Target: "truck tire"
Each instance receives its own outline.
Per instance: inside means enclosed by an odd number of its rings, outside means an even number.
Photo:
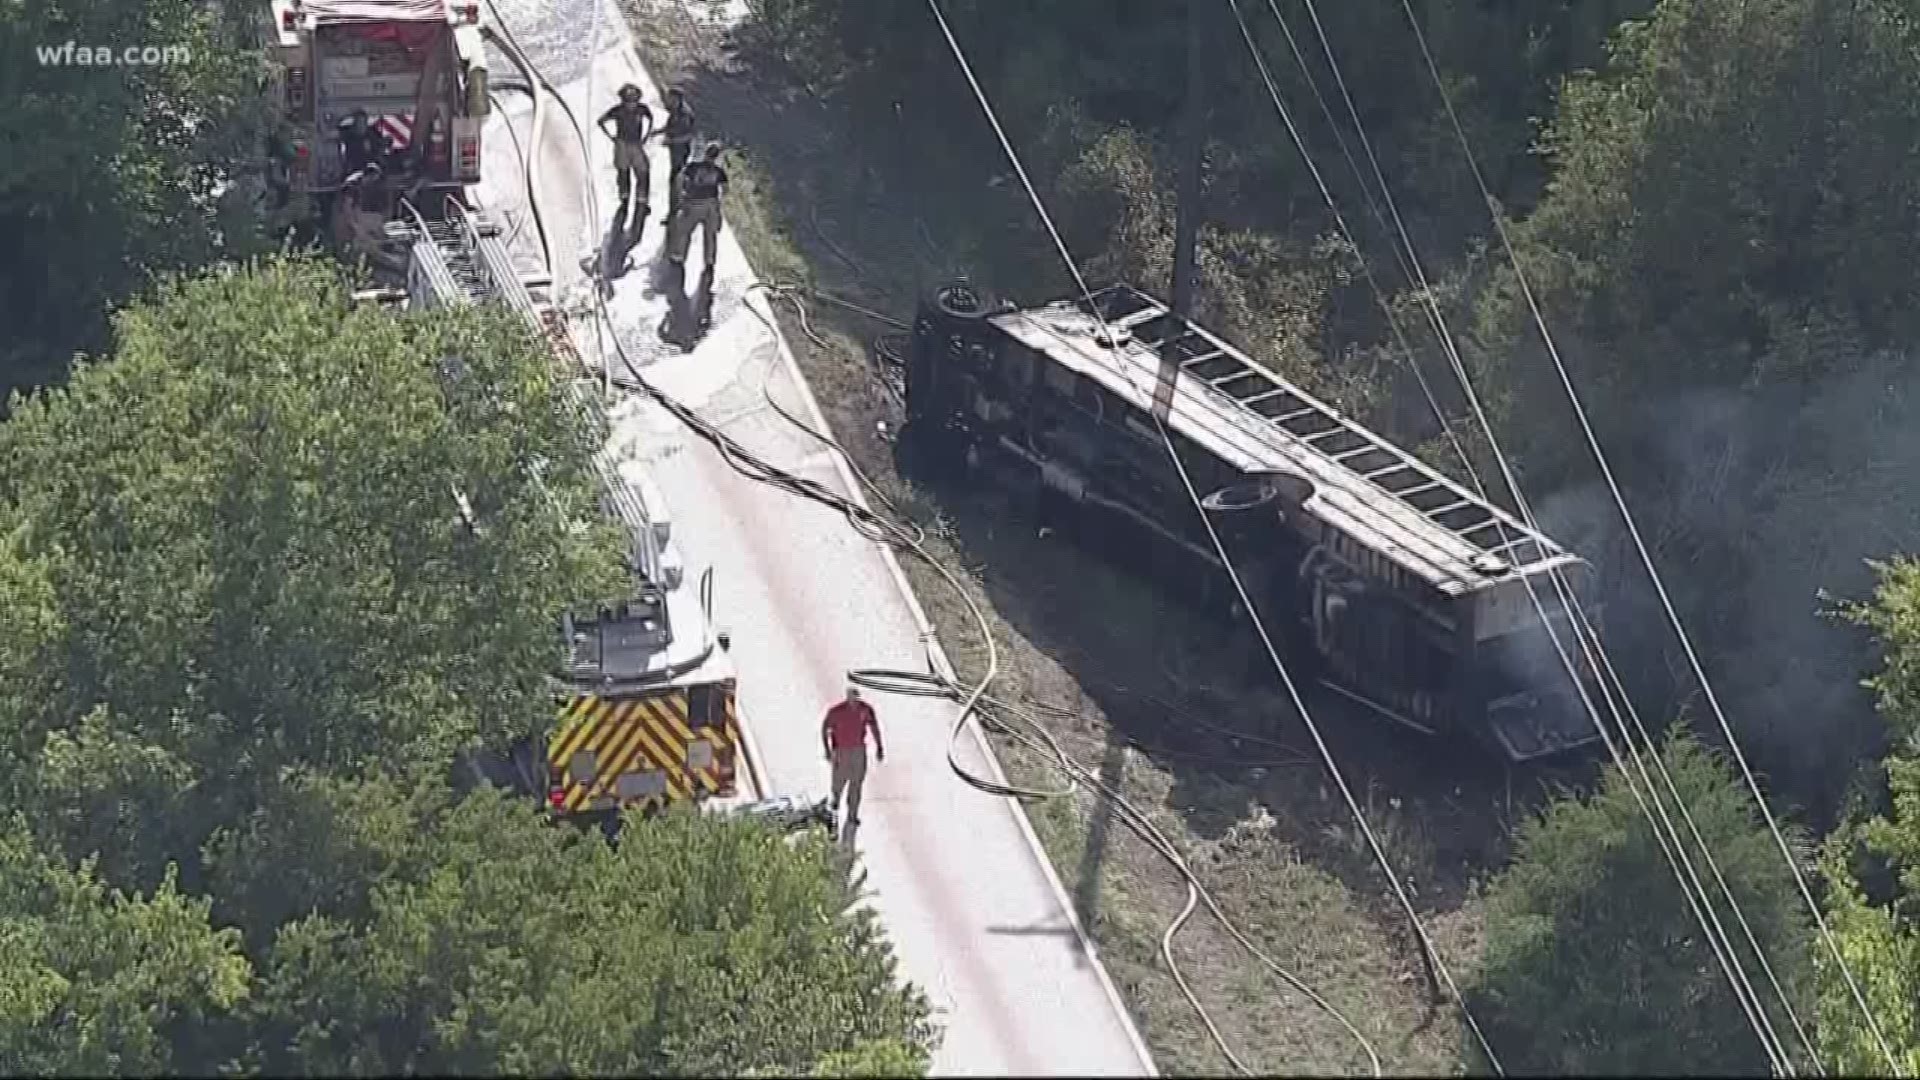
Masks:
[[[941,314],[952,320],[974,321],[984,318],[990,311],[986,297],[965,281],[951,283],[936,290],[934,302]]]

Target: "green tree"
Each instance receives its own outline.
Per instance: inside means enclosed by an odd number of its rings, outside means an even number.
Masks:
[[[355,925],[373,918],[375,890],[397,880],[410,881],[432,863],[435,837],[425,826],[446,803],[446,793],[436,784],[409,784],[387,776],[348,779],[297,770],[266,790],[260,803],[240,819],[224,823],[205,844],[209,890],[217,900],[216,914],[244,930],[251,954],[264,957],[281,927],[307,915],[319,915]]]
[[[1628,396],[1647,386],[1724,385],[1822,374],[1853,355],[1837,344],[1905,341],[1918,326],[1906,301],[1918,279],[1904,239],[1920,227],[1920,152],[1909,135],[1920,119],[1920,33],[1905,5],[1885,0],[1786,0],[1758,5],[1732,0],[1668,0],[1646,18],[1621,25],[1603,70],[1568,78],[1541,147],[1555,166],[1544,198],[1522,229],[1536,286],[1591,380]],[[1516,343],[1534,348],[1529,315],[1509,275],[1502,273],[1484,311],[1485,361],[1497,365]]]
[[[1905,557],[1875,567],[1881,578],[1872,601],[1844,607],[1846,614],[1876,635],[1883,655],[1880,671],[1870,680],[1891,740],[1884,766],[1885,793],[1829,838],[1823,865],[1829,883],[1825,908],[1849,970],[1889,1044],[1902,1075],[1920,1069],[1920,936],[1910,924],[1914,898],[1920,895],[1920,562]],[[1820,981],[1820,1042],[1832,1068],[1851,1075],[1887,1075],[1891,1070],[1838,965],[1824,949],[1818,953]]]
[[[923,1050],[913,1044],[899,1040],[870,1040],[858,1043],[852,1049],[828,1054],[819,1061],[810,1075],[817,1077],[858,1077],[889,1078],[926,1075],[928,1058]]]
[[[45,820],[76,857],[101,851],[108,876],[130,870],[150,884],[167,857],[190,858],[214,827],[242,820],[291,769],[326,775],[443,774],[460,748],[501,745],[544,728],[552,709],[546,680],[557,659],[556,612],[582,594],[610,594],[618,578],[617,545],[598,520],[586,461],[604,436],[563,406],[546,348],[510,313],[482,310],[401,317],[353,304],[336,271],[299,261],[276,262],[169,286],[160,298],[121,315],[114,359],[80,366],[69,387],[21,401],[0,433],[0,606],[7,627],[0,637],[0,765],[18,800],[52,808]],[[443,386],[436,361],[458,357],[465,374]],[[478,529],[460,526],[453,492],[470,503]]]
[[[72,869],[38,846],[20,815],[13,815],[0,836],[0,1010],[0,1062],[8,1073],[23,1075],[131,1075],[204,1071],[210,1063],[178,1051],[200,1045],[206,1025],[234,1015],[248,997],[252,973],[234,931],[216,929],[209,923],[207,902],[179,894],[170,876],[152,895],[143,897],[109,889],[86,863]]]
[[[75,350],[102,351],[111,308],[145,285],[153,272],[204,265],[224,254],[249,251],[259,240],[258,177],[265,130],[263,69],[252,25],[267,15],[256,5],[210,5],[188,0],[82,0],[70,3],[0,4],[0,129],[0,321],[9,331],[0,345],[0,393],[56,380]],[[38,50],[63,48],[69,43],[85,49],[174,49],[165,64],[97,64],[42,62]]]
[[[1620,27],[1601,69],[1568,77],[1539,148],[1553,167],[1544,198],[1515,228],[1519,256],[1643,535],[1748,750],[1789,796],[1823,821],[1836,809],[1856,761],[1874,752],[1871,708],[1853,689],[1853,647],[1818,617],[1817,589],[1866,590],[1861,561],[1904,541],[1920,509],[1899,479],[1914,467],[1897,400],[1912,394],[1911,361],[1899,353],[1920,328],[1906,299],[1920,282],[1905,239],[1920,228],[1920,155],[1910,133],[1920,121],[1920,32],[1907,5],[1886,0],[1671,1]],[[1511,421],[1502,437],[1550,526],[1614,575],[1612,614],[1620,625],[1665,621],[1581,440],[1565,437],[1574,418],[1516,279],[1497,250],[1478,294],[1468,361]],[[1647,696],[1671,699],[1698,689],[1668,636],[1624,642],[1617,659]]]
[[[934,1035],[923,996],[895,984],[894,962],[875,922],[834,869],[823,838],[795,843],[758,823],[682,812],[628,825],[616,847],[594,833],[547,827],[535,809],[483,792],[454,805],[426,806],[415,831],[429,839],[415,864],[394,866],[373,892],[365,920],[316,915],[283,926],[265,964],[258,1027],[262,1067],[270,1074],[455,1073],[678,1075],[802,1074],[815,1066],[846,1070],[905,1067],[922,1074]]]
[[[1610,767],[1599,790],[1590,797],[1564,797],[1521,828],[1513,864],[1490,884],[1487,894],[1487,952],[1469,995],[1508,1071],[1529,1074],[1761,1074],[1769,1064],[1661,852],[1655,834],[1619,770]],[[1806,916],[1776,846],[1731,767],[1689,737],[1680,734],[1659,748],[1666,767],[1769,960],[1795,1004],[1808,985]],[[1739,930],[1731,930],[1756,982],[1761,978]],[[1702,867],[1725,925],[1733,921]]]
[[[1185,7],[1139,0],[1052,0],[1046,3],[949,0],[941,6],[1075,255],[1096,279],[1117,274],[1164,293],[1170,266],[1178,135],[1185,129]],[[877,0],[753,0],[747,40],[780,57],[817,95],[845,108],[854,136],[829,177],[798,181],[797,205],[815,213],[826,191],[863,183],[909,196],[936,249],[1005,296],[1061,295],[1073,286],[925,5]],[[1384,404],[1386,384],[1374,346],[1388,329],[1346,246],[1325,241],[1335,230],[1315,183],[1277,115],[1229,7],[1203,3],[1207,149],[1199,309],[1208,322],[1261,357],[1365,414]],[[1552,4],[1434,2],[1416,6],[1500,196],[1528,206],[1541,180],[1533,129],[1562,73],[1594,60],[1615,19],[1644,11],[1650,0],[1574,0]],[[1451,251],[1486,231],[1482,205],[1438,107],[1400,0],[1359,0],[1315,7],[1400,203],[1429,257],[1437,243]],[[1241,0],[1242,13],[1316,161],[1386,289],[1396,289],[1392,240],[1365,213],[1362,182],[1340,157],[1336,135],[1354,138],[1304,5]],[[1272,13],[1286,17],[1307,61],[1297,63]],[[1313,95],[1317,88],[1335,104],[1337,131],[1323,122]],[[876,244],[890,262],[905,244]],[[911,215],[902,233],[920,231]]]

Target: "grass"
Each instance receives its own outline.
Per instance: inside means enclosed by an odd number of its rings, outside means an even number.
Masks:
[[[831,426],[861,469],[928,532],[931,553],[964,571],[1002,655],[1001,697],[1034,699],[1062,707],[1052,732],[1076,759],[1099,772],[1165,831],[1243,932],[1365,1031],[1390,1074],[1458,1073],[1463,1045],[1456,1013],[1431,1004],[1411,934],[1353,820],[1299,733],[1291,708],[1221,659],[1232,654],[1215,629],[1190,622],[1154,594],[1044,538],[1016,507],[920,490],[900,474],[875,424],[900,419],[864,356],[881,325],[817,304],[809,319],[825,347],[810,341],[784,305],[779,317]],[[705,124],[729,143],[727,221],[763,279],[808,284],[905,318],[924,289],[965,269],[954,261],[999,227],[937,219],[933,202],[886,189],[885,169],[866,160],[841,115],[784,78],[777,63],[753,59],[674,0],[624,0],[644,58],[656,76],[686,88]],[[1187,898],[1182,878],[1093,795],[1028,803],[1028,814],[1164,1073],[1221,1075],[1233,1071],[1165,966],[1159,939]],[[1441,953],[1464,984],[1480,951],[1475,879],[1502,860],[1513,792],[1448,772],[1446,764],[1335,716],[1331,738],[1370,823],[1412,892]],[[1227,1043],[1257,1073],[1353,1074],[1366,1060],[1339,1023],[1253,960],[1203,909],[1175,940],[1175,957]],[[933,569],[909,559],[905,570],[955,664],[967,676],[984,665],[985,644],[966,607]],[[996,751],[1015,784],[1056,786],[1054,770],[1026,748],[995,734]]]

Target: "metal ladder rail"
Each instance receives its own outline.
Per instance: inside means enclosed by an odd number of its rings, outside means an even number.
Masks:
[[[462,210],[452,213],[464,242],[464,252],[476,277],[486,280],[491,295],[519,312],[534,333],[549,342],[560,370],[560,392],[570,406],[611,429],[612,421],[598,396],[583,388],[580,377],[587,370],[564,323],[551,309],[542,310],[520,279],[506,246],[474,220],[473,214]],[[623,528],[630,542],[631,569],[643,581],[655,585],[663,581],[661,554],[646,505],[619,471],[609,452],[595,453],[592,465],[602,490],[605,513]]]
[[[1488,554],[1502,554],[1520,565],[1563,552],[1559,545],[1439,473],[1411,453],[1354,422],[1271,373],[1224,342],[1215,341],[1198,328],[1182,325],[1176,337],[1200,342],[1180,365],[1184,373],[1194,377],[1203,395],[1225,399],[1228,416],[1259,422],[1404,505],[1435,526]],[[1139,326],[1167,313],[1166,307],[1150,297],[1134,292],[1142,307],[1129,317]],[[1253,406],[1253,400],[1270,398],[1300,403],[1307,407],[1273,416]],[[1430,491],[1438,487],[1454,497],[1425,507],[1405,497],[1415,490]],[[1410,473],[1417,478],[1403,488],[1382,483],[1390,474]],[[1355,468],[1355,458],[1378,456],[1388,460],[1370,469]],[[1502,524],[1510,534],[1506,541],[1480,539],[1480,534],[1494,530]],[[1168,342],[1156,340],[1143,343],[1157,354]],[[1225,387],[1242,381],[1255,384],[1239,393]],[[1194,369],[1208,366],[1215,368],[1204,375]]]

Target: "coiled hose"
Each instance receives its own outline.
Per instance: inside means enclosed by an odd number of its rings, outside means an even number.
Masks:
[[[947,741],[946,757],[950,769],[966,783],[988,793],[1023,799],[1051,798],[1070,795],[1083,786],[1106,797],[1127,824],[1180,873],[1187,886],[1187,902],[1162,935],[1160,952],[1173,979],[1223,1055],[1244,1075],[1257,1075],[1234,1052],[1181,972],[1172,952],[1172,940],[1202,903],[1236,942],[1287,984],[1337,1021],[1363,1050],[1375,1078],[1383,1073],[1378,1053],[1352,1021],[1286,968],[1266,954],[1226,915],[1169,838],[1123,794],[1072,759],[1042,723],[1028,711],[990,696],[985,692],[999,674],[998,648],[988,619],[959,577],[926,549],[924,531],[909,521],[901,525],[818,483],[772,465],[642,377],[624,347],[606,309],[604,292],[594,289],[596,318],[608,331],[625,374],[622,387],[641,392],[714,447],[730,467],[746,476],[837,509],[864,537],[912,552],[936,572],[966,604],[987,647],[984,676],[967,688],[943,674],[860,668],[848,677],[876,691],[952,699],[960,704]],[[1067,779],[1063,787],[1050,789],[1023,788],[971,773],[957,760],[956,749],[961,732],[975,714],[1018,743],[1045,756]],[[492,0],[487,1],[501,32],[492,36],[527,79],[553,97],[569,120],[585,162],[591,164],[585,132],[573,110],[519,48]],[[807,425],[775,402],[763,384],[765,398],[781,416],[837,453],[863,486],[898,516],[899,510],[832,437]],[[553,262],[535,196],[533,154],[527,154],[526,184],[549,273]],[[904,330],[905,324],[844,301],[832,301]],[[530,141],[537,152],[541,110],[537,94]],[[792,286],[754,285],[780,295],[796,291]],[[825,342],[803,322],[810,340],[824,346]],[[589,222],[596,224],[589,191]],[[1030,731],[1017,730],[1008,720],[1024,724]]]

